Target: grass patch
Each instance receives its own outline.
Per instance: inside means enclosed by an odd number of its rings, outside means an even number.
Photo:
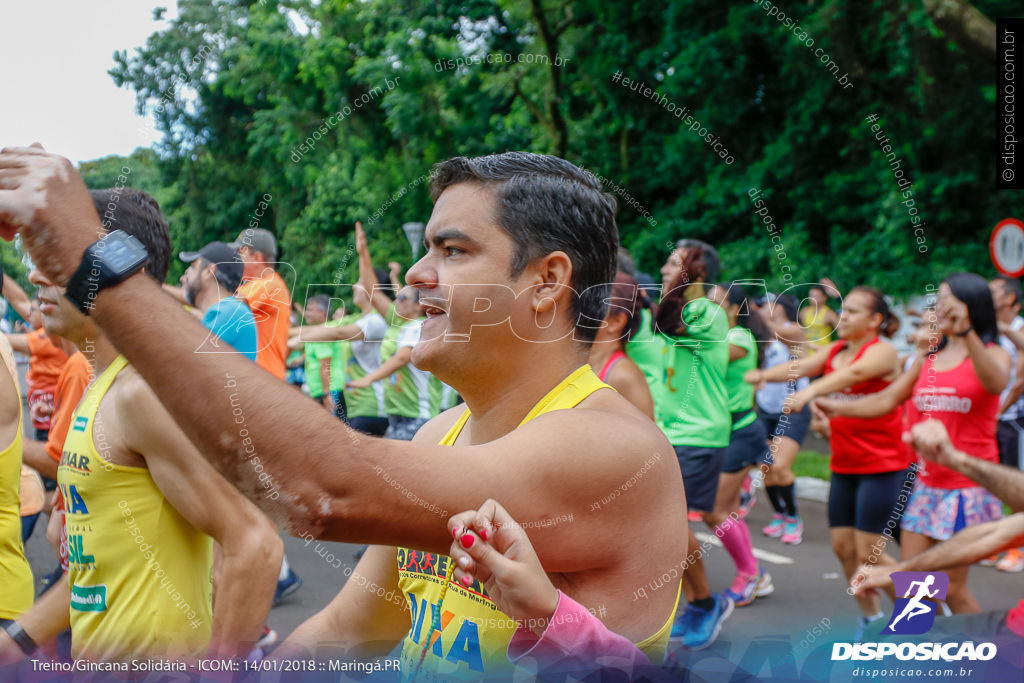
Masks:
[[[800,451],[795,458],[792,468],[793,472],[797,477],[804,476],[812,477],[828,481],[830,481],[831,473],[829,468],[830,456],[814,451]]]

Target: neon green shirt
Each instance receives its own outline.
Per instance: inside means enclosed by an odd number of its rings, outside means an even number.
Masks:
[[[428,418],[433,416],[430,393],[431,374],[417,368],[410,362],[390,375],[385,386],[385,407],[388,415],[410,418]],[[382,344],[382,362],[386,362],[399,348],[412,347],[420,340],[420,330],[424,317],[407,323],[398,329],[398,333],[393,343],[395,349],[389,355],[386,348],[390,346],[387,336]]]
[[[322,397],[324,393],[321,377],[320,368],[322,359],[333,359],[335,342],[309,342],[304,345],[306,383],[311,397],[316,398]]]
[[[754,400],[754,385],[743,381],[744,374],[749,370],[757,369],[757,359],[758,353],[756,340],[751,332],[747,328],[737,326],[729,329],[727,337],[729,343],[746,350],[747,354],[741,358],[729,363],[725,378],[725,383],[729,399],[729,410],[733,413],[749,411],[753,408]],[[756,414],[751,413],[732,426],[734,431],[750,424],[756,419]]]
[[[630,338],[625,347],[625,352],[642,371],[653,397],[664,382],[664,354],[663,345],[654,343],[655,336],[652,325],[652,315],[650,309],[641,310],[641,321],[637,333]]]
[[[690,302],[683,308],[682,317],[688,328],[686,336],[672,337],[658,333],[653,344],[660,342],[663,346],[664,383],[655,397],[657,422],[673,446],[712,447],[727,447],[730,440],[732,425],[725,379],[729,363],[727,337],[729,329],[727,317],[723,309],[709,299],[701,298]]]

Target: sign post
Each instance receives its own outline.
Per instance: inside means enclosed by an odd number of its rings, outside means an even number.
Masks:
[[[425,229],[425,224],[421,222],[411,222],[402,224],[402,228],[406,235],[412,247],[413,257],[414,261],[417,260]]]

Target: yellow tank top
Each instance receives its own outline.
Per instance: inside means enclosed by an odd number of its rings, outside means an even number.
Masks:
[[[478,580],[466,588],[455,581],[450,581],[442,605],[439,600],[451,558],[406,548],[398,548],[399,588],[409,602],[412,625],[402,647],[402,671],[412,673],[416,668],[436,610],[441,609],[441,632],[428,650],[420,672],[420,680],[435,682],[483,679],[497,672],[507,672],[512,667],[507,658],[507,649],[516,627],[515,620],[499,611]],[[542,414],[556,410],[572,408],[597,390],[610,387],[599,380],[587,364],[572,373],[535,405],[519,426]],[[637,645],[656,663],[663,660],[675,610],[667,623],[657,634]],[[453,445],[470,417],[468,408],[439,443],[444,446]]]
[[[0,452],[0,618],[13,619],[30,608],[33,602],[33,579],[30,566],[25,556],[22,540],[19,491],[21,482],[22,460],[22,450],[21,419],[19,414],[17,435],[12,443]],[[19,393],[19,412],[21,402]]]
[[[104,443],[103,425],[94,425],[99,404],[120,371],[128,364],[121,355],[89,387],[72,417],[58,469],[58,482],[65,501],[71,605],[72,653],[76,659],[123,661],[134,659],[194,659],[206,653],[212,631],[212,539],[189,524],[165,498],[145,467],[131,467],[108,462],[95,447],[96,439]]]
[[[801,312],[801,322],[806,329],[806,333],[808,340],[809,348],[814,351],[827,345],[831,342],[831,336],[832,328],[826,323],[825,319],[827,307],[823,306],[805,307]]]

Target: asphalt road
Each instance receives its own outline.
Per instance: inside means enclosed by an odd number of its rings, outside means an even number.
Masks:
[[[726,622],[719,640],[706,651],[729,659],[734,658],[758,639],[777,639],[787,636],[795,645],[813,635],[815,627],[826,630],[833,639],[852,635],[859,612],[855,603],[846,593],[838,562],[832,553],[827,527],[824,503],[801,501],[801,511],[805,519],[805,540],[800,546],[790,546],[761,535],[759,530],[770,520],[770,507],[763,493],[747,519],[752,531],[755,553],[761,556],[762,565],[771,573],[776,589],[774,594],[735,611]],[[320,552],[333,554],[343,565],[338,569],[302,539],[285,537],[285,547],[289,562],[303,581],[303,587],[270,612],[268,622],[283,638],[305,620],[327,605],[345,583],[344,566],[355,567],[354,554],[361,546],[325,542]],[[992,568],[976,567],[971,569],[970,586],[984,609],[1006,609],[1024,596],[1024,574],[1007,574]],[[712,590],[727,589],[736,571],[722,547],[712,547],[705,560]],[[39,527],[27,545],[26,550],[37,579],[57,563]],[[697,523],[696,530],[702,539],[710,536],[706,527]],[[883,600],[883,610],[891,609]]]

